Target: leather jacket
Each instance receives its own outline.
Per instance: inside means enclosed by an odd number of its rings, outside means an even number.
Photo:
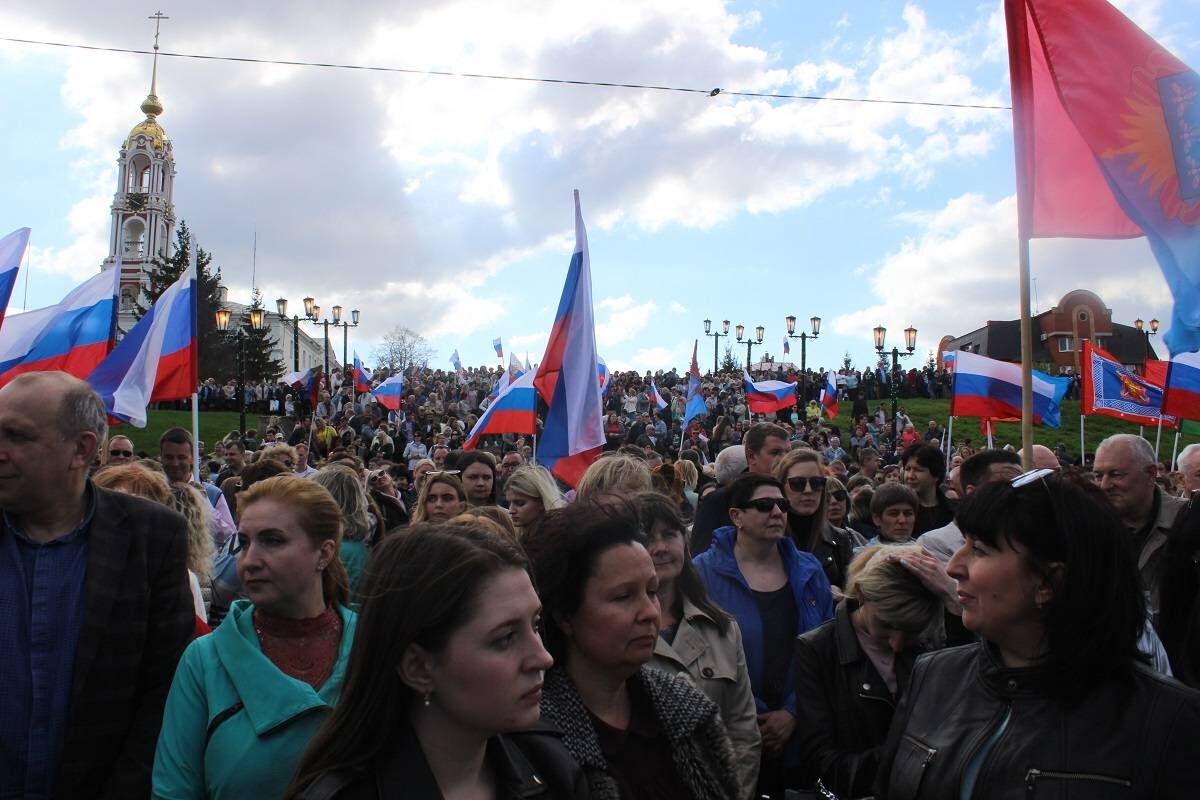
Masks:
[[[589,798],[590,794],[583,773],[568,753],[557,728],[544,722],[527,731],[496,735],[488,740],[486,756],[496,781],[496,796],[505,800],[560,800],[566,798]],[[336,771],[322,775],[297,794],[297,800],[380,800],[403,797],[407,800],[441,800],[442,795],[414,732],[406,725],[395,748],[365,769]]]
[[[876,787],[878,796],[887,800],[960,799],[967,769],[981,749],[991,744],[978,766],[972,800],[1111,799],[1170,800],[1196,797],[1200,783],[1200,694],[1139,664],[1129,681],[1100,683],[1077,707],[1068,708],[1032,688],[1033,669],[1006,669],[992,645],[984,642],[925,655],[918,660],[882,754]]]
[[[819,778],[826,789],[845,800],[871,795],[875,779],[880,749],[886,739],[897,702],[868,656],[862,651],[853,627],[851,613],[857,605],[854,600],[844,600],[837,606],[833,619],[797,639],[797,735],[800,745],[805,785],[813,785]],[[917,651],[907,651],[896,658],[895,665],[899,693],[903,693],[917,655]]]

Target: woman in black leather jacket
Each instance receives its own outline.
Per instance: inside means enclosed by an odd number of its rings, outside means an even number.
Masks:
[[[870,795],[875,780],[879,752],[888,732],[897,700],[903,693],[917,655],[934,646],[939,637],[945,593],[954,589],[935,558],[916,545],[873,545],[861,550],[850,565],[845,599],[838,604],[833,619],[799,637],[796,646],[797,704],[797,733],[808,787],[819,781],[840,799]],[[940,582],[934,583],[933,574],[940,573]],[[926,571],[916,569],[919,562]]]
[[[508,800],[550,800],[589,797],[583,775],[566,750],[559,731],[539,721],[544,675],[553,663],[539,636],[541,605],[531,583],[524,554],[511,542],[474,526],[420,524],[386,540],[373,552],[362,594],[363,602],[339,703],[313,739],[286,797],[304,800],[378,800],[395,797],[435,800],[453,794]]]
[[[1150,671],[1136,646],[1145,618],[1145,603],[1128,532],[1097,489],[1074,484],[1046,469],[980,487],[959,509],[957,519],[966,541],[951,559],[947,572],[957,580],[964,625],[981,637],[981,642],[920,657],[888,737],[880,764],[877,794],[888,800],[935,798],[989,800],[1060,798],[1194,799],[1200,786],[1200,693]]]

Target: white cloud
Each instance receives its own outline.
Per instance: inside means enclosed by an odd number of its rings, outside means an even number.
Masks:
[[[991,203],[975,193],[955,197],[939,210],[902,215],[918,229],[914,236],[870,269],[869,285],[876,299],[872,304],[838,316],[830,322],[833,332],[870,341],[872,327],[882,323],[888,330],[888,346],[903,344],[903,329],[911,324],[918,328],[918,352],[935,349],[943,335],[959,336],[990,321],[1019,318],[1019,297],[1015,195]],[[1045,239],[1032,242],[1030,262],[1041,310],[1047,310],[1069,291],[1081,288],[1093,290],[1113,309],[1113,321],[1131,323],[1135,317],[1169,319],[1170,294],[1145,240],[1097,240]]]
[[[619,297],[603,299],[596,304],[597,308],[609,311],[603,320],[597,316],[595,324],[597,347],[601,351],[633,339],[646,329],[658,308],[654,301],[636,302],[630,294]]]
[[[158,90],[177,160],[176,207],[233,282],[248,283],[244,244],[253,228],[259,233],[259,284],[292,299],[316,292],[363,308],[367,335],[378,335],[400,319],[431,337],[472,332],[503,318],[512,301],[474,294],[487,279],[543,250],[570,247],[569,189],[582,187],[587,217],[601,229],[631,225],[650,232],[674,225],[710,229],[742,213],[780,213],[889,173],[922,186],[942,164],[979,159],[1007,120],[1003,113],[761,100],[420,76],[161,59]],[[285,13],[252,4],[200,9],[163,29],[166,50],[572,78],[622,79],[691,87],[700,75],[722,88],[981,102],[996,99],[975,82],[984,29],[953,33],[934,29],[917,6],[905,7],[898,31],[857,46],[846,58],[787,63],[765,49],[738,44],[739,33],[761,23],[757,13],[733,14],[721,0],[621,0],[599,5],[553,3],[493,4],[456,0],[387,4],[375,0],[354,4],[299,5]],[[79,122],[58,143],[70,159],[108,176],[73,206],[70,245],[33,253],[38,264],[74,275],[88,274],[106,255],[113,158],[147,90],[149,59],[80,51],[54,52],[66,67],[61,100]],[[74,2],[47,7],[31,2],[5,5],[0,26],[11,35],[130,45],[135,6]],[[644,330],[658,305],[648,301],[613,310],[597,334],[608,347],[629,340]]]
[[[672,301],[667,309],[672,313],[679,314],[687,314],[687,308],[677,301]]]

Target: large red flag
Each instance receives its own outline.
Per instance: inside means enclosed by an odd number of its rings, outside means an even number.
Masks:
[[[1175,307],[1166,342],[1172,352],[1200,348],[1200,136],[1200,77],[1104,0],[1005,0],[1012,88],[1020,231],[1022,239],[1056,236],[1114,238],[1146,236],[1174,297]]]

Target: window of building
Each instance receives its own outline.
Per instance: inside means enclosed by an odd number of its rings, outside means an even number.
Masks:
[[[1058,351],[1061,353],[1065,353],[1074,352],[1073,342],[1072,337],[1064,335],[1058,337]]]

